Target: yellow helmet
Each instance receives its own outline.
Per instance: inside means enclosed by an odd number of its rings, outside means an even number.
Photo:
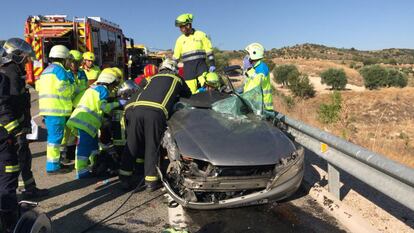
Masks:
[[[69,53],[75,61],[79,61],[78,62],[82,60],[82,56],[81,52],[80,52],[77,50],[70,50]]]
[[[113,68],[105,68],[100,74],[96,82],[97,83],[103,83],[110,84],[114,82],[118,82],[119,80],[116,73],[111,69]]]
[[[124,79],[124,75],[122,70],[120,68],[116,67],[112,67],[112,69],[116,74],[118,78],[122,80]]]
[[[95,57],[94,53],[88,51],[88,52],[83,53],[83,58],[84,60],[88,60],[95,61]]]
[[[264,48],[261,44],[257,43],[251,43],[253,44],[249,44],[245,49],[249,54],[251,60],[255,60],[262,59],[264,56]]]
[[[221,86],[220,79],[217,73],[213,72],[209,72],[209,74],[208,72],[205,78],[205,81],[206,85],[216,88],[219,88]]]
[[[177,17],[175,21],[175,26],[178,27],[188,24],[192,23],[193,19],[193,15],[188,13],[184,13],[186,14],[182,14]]]

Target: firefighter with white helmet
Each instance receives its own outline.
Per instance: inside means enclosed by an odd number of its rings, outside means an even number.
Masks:
[[[166,129],[166,122],[172,113],[173,106],[178,100],[180,96],[187,98],[191,96],[191,91],[183,80],[177,76],[178,69],[175,62],[170,59],[165,59],[159,68],[159,73],[153,76],[143,91],[132,96],[125,108],[127,143],[126,147],[121,159],[121,167],[119,174],[122,186],[126,189],[131,188],[134,182],[133,172],[134,170],[134,164],[136,164],[136,176],[145,176],[145,183],[148,190],[153,191],[160,187],[161,183],[157,175],[156,166],[159,160],[159,147],[163,133]]]
[[[47,159],[46,164],[46,170],[47,174],[66,173],[68,169],[61,169],[62,165],[60,163],[61,156],[60,149],[64,135],[64,130],[67,119],[71,114],[73,105],[72,101],[75,88],[73,74],[64,67],[69,57],[69,50],[63,45],[56,45],[51,48],[49,55],[50,65],[44,70],[36,84],[36,89],[39,93],[39,114],[44,117],[45,122],[48,133],[47,140],[47,150],[46,155]]]
[[[122,100],[115,102],[108,103],[108,99],[112,90],[119,84],[119,80],[112,70],[109,70],[112,68],[106,68],[99,76],[94,85],[87,89],[69,119],[67,125],[70,129],[78,131],[78,146],[76,152],[76,158],[75,162],[76,176],[77,179],[85,178],[90,176],[89,165],[93,166],[93,164],[99,151],[97,134],[99,129],[101,128],[103,115],[104,113],[108,113],[115,108],[124,105],[126,101]]]
[[[177,63],[180,59],[183,62],[184,78],[188,86],[194,95],[200,86],[197,79],[201,75],[206,71],[213,72],[215,69],[215,62],[212,45],[211,41],[205,33],[192,27],[193,15],[186,13],[188,14],[183,14],[177,17],[175,21],[175,26],[179,28],[182,34],[176,41],[173,58]],[[210,67],[207,67],[206,58],[209,62]]]
[[[264,110],[273,111],[272,90],[270,82],[269,69],[267,65],[263,61],[265,48],[261,44],[257,43],[253,43],[248,45],[245,49],[247,51],[248,55],[245,56],[243,60],[243,68],[247,77],[247,79],[243,88],[243,92],[246,92],[258,86],[262,88],[263,98]]]
[[[99,67],[95,65],[94,64],[95,60],[95,56],[93,52],[88,51],[88,52],[83,53],[82,58],[83,56],[83,63],[82,68],[85,72],[88,79],[88,83],[91,84],[95,82],[99,75],[101,71]]]

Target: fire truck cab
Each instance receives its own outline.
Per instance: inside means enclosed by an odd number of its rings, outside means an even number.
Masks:
[[[27,83],[33,85],[35,81],[41,74],[43,70],[48,64],[48,55],[51,48],[55,45],[59,44],[64,45],[69,49],[75,49],[81,52],[92,51],[95,55],[96,59],[95,64],[103,68],[110,66],[117,66],[125,71],[127,59],[126,39],[119,25],[99,17],[75,17],[71,20],[68,20],[66,15],[47,15],[43,16],[39,15],[37,16],[29,16],[25,25],[25,40],[32,45],[36,55],[36,60],[26,66],[27,74]]]

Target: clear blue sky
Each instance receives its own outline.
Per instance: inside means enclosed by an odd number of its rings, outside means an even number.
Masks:
[[[368,50],[388,48],[414,48],[414,0],[346,0],[342,1],[328,0],[297,0],[283,1],[261,0],[250,1],[238,0],[149,0],[145,1],[137,0],[69,0],[63,1],[53,0],[43,0],[33,1],[29,0],[11,1],[5,1],[1,2],[0,27],[0,40],[15,36],[23,37],[24,23],[28,15],[49,14],[66,14],[70,16],[100,16],[121,25],[126,36],[134,38],[136,43],[143,43],[150,47],[164,49],[171,49],[180,33],[178,29],[174,27],[174,20],[180,13],[194,13],[194,19],[193,26],[209,34],[214,45],[221,49],[243,49],[247,43],[260,42],[268,49],[277,48],[303,43],[316,43],[330,46]]]

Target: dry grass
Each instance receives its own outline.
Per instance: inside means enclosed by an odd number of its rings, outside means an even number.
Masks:
[[[414,135],[414,87],[402,88],[404,89],[391,88],[374,91],[354,92],[342,92],[343,105],[342,105],[341,120],[337,123],[329,125],[323,124],[318,121],[317,110],[320,104],[329,102],[331,97],[327,94],[322,94],[307,100],[299,100],[294,107],[290,109],[282,103],[281,99],[277,97],[274,98],[276,109],[281,112],[287,115],[316,127],[332,133],[338,136],[376,152],[385,155],[389,158],[414,168],[414,145],[413,141]]]

